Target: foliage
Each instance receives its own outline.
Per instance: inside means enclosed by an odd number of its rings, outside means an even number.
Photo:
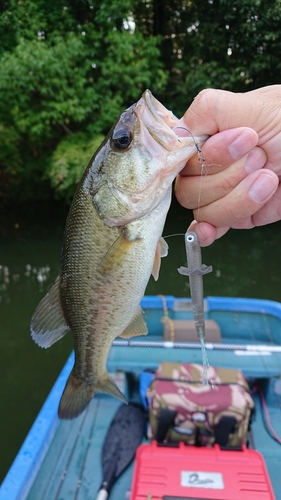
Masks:
[[[0,193],[32,197],[50,196],[54,192],[69,199],[82,169],[93,154],[101,135],[106,134],[122,110],[137,100],[145,88],[149,87],[163,103],[178,115],[182,114],[196,94],[203,88],[214,87],[243,92],[257,87],[280,82],[281,62],[281,0],[169,0],[160,2],[156,0],[101,0],[97,3],[90,0],[2,0],[0,4],[0,184]]]
[[[160,94],[164,103],[173,109],[176,114],[181,115],[200,90],[210,87],[243,92],[265,85],[280,83],[281,61],[281,0],[202,0],[198,3],[194,0],[171,0],[167,2],[157,2],[157,0],[144,0],[137,3],[136,17],[139,28],[148,35],[162,35],[161,60],[165,68],[169,68],[170,76],[164,91]]]
[[[53,152],[58,147],[60,155],[64,148],[58,145],[69,135],[83,132],[89,135],[91,144],[95,144],[95,138],[107,132],[122,110],[136,100],[147,86],[155,92],[165,84],[166,76],[159,58],[158,37],[145,37],[137,30],[131,31],[128,24],[131,10],[130,0],[123,2],[121,8],[117,1],[104,0],[94,7],[88,0],[69,0],[50,3],[46,0],[20,1],[11,0],[4,3],[0,20],[0,35],[5,42],[2,46],[0,81],[0,125],[4,136],[0,144],[0,153],[2,189],[23,196],[42,196],[42,185],[46,195],[50,194],[50,183],[45,181],[49,177],[54,188],[58,162],[53,161]],[[60,184],[59,193],[69,195],[69,183]],[[80,164],[86,164],[82,151]],[[76,156],[73,165],[78,162]],[[70,177],[77,178],[75,173]],[[95,151],[91,151],[89,159]]]
[[[60,142],[52,156],[47,174],[55,191],[59,195],[63,194],[67,202],[71,201],[74,194],[74,190],[93,154],[98,148],[103,140],[104,136],[100,135],[96,136],[94,139],[90,139],[88,135],[81,133],[69,135]]]

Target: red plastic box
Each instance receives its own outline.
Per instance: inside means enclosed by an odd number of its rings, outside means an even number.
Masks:
[[[182,500],[186,499],[193,500],[197,499],[206,500],[275,500],[274,494],[263,457],[259,452],[245,448],[241,451],[220,450],[218,444],[212,448],[187,446],[182,443],[176,448],[165,446],[158,446],[155,441],[151,444],[142,444],[137,451],[130,500]]]

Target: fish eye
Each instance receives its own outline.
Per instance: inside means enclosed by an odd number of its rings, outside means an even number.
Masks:
[[[120,151],[124,151],[127,150],[131,143],[132,139],[132,134],[128,131],[123,129],[115,131],[115,132],[112,137],[111,141],[111,145],[116,149]]]

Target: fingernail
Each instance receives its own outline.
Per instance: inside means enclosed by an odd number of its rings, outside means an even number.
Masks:
[[[198,224],[197,220],[193,220],[188,228],[188,230],[195,230],[195,228]]]
[[[173,130],[177,135],[179,137],[185,137],[190,136],[190,132],[187,127],[186,123],[184,121],[182,117],[175,126],[174,128],[173,126]]]
[[[271,195],[273,195],[277,188],[277,182],[274,178],[269,175],[265,174],[263,174],[257,179],[251,187],[249,191],[249,195],[252,199],[254,202],[259,203],[265,202]]]
[[[189,228],[190,229],[196,232],[201,246],[206,246],[204,245],[207,240],[209,240],[209,235],[205,233],[204,228],[204,224],[203,226],[195,220],[191,223],[191,224]]]
[[[263,167],[266,161],[266,158],[265,154],[262,149],[257,148],[250,152],[246,159],[245,168],[246,173],[249,174]]]
[[[207,235],[203,229],[199,226],[201,225],[199,225],[196,230],[200,244],[200,246],[205,246],[205,243],[209,241],[209,235]]]
[[[238,159],[240,158],[248,152],[249,152],[249,149],[252,149],[253,139],[253,134],[251,131],[245,130],[237,137],[236,137],[229,147],[229,150],[234,159]]]

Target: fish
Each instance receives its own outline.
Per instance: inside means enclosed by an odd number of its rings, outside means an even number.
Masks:
[[[36,308],[31,320],[31,337],[41,348],[48,348],[71,330],[73,335],[75,361],[59,403],[58,412],[59,419],[74,419],[83,412],[95,394],[102,392],[126,401],[124,396],[107,372],[106,363],[111,344],[117,337],[126,338],[147,334],[147,328],[140,305],[151,274],[157,281],[159,273],[161,260],[168,252],[168,245],[162,237],[162,233],[167,213],[170,206],[173,180],[190,158],[206,140],[208,136],[192,137],[178,137],[175,129],[179,120],[156,99],[147,89],[138,101],[123,112],[90,161],[77,188],[67,217],[61,253],[60,271],[55,283]]]

